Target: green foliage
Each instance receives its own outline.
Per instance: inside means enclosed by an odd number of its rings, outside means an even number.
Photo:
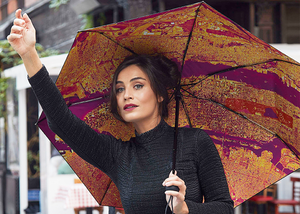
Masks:
[[[51,0],[50,3],[49,8],[55,8],[56,10],[59,9],[60,6],[64,4],[67,4],[69,0]]]
[[[11,46],[8,42],[7,40],[0,40],[0,59],[1,61],[0,72],[7,68],[12,67],[16,65],[21,64],[21,59],[17,53]]]
[[[4,93],[8,86],[7,81],[8,78],[0,78],[0,100],[4,99],[5,97]]]
[[[18,54],[11,46],[7,40],[0,40],[0,117],[3,117],[5,114],[4,110],[5,111],[4,107],[6,95],[6,90],[8,86],[7,82],[8,78],[3,78],[1,74],[2,71],[6,69],[23,63],[21,58]],[[43,46],[39,44],[36,44],[36,48],[38,53],[40,57],[44,57],[61,54],[60,53],[60,52],[56,50],[48,49],[45,50]]]
[[[6,90],[8,86],[7,81],[8,78],[0,78],[0,117],[4,117],[4,112],[5,114],[4,110],[6,109],[4,109],[6,98]]]
[[[38,128],[36,131],[27,142],[27,146],[28,150],[27,154],[28,164],[28,177],[39,177],[40,175],[40,169],[39,165],[40,161],[39,154],[39,145]]]
[[[0,61],[1,59],[0,68],[0,72],[6,69],[7,68],[15,66],[23,63],[20,57],[17,53],[11,46],[8,42],[7,40],[0,40]],[[37,43],[36,45],[36,49],[40,57],[45,57],[49,56],[56,55],[60,54],[60,52],[56,50],[50,49],[46,49],[46,51],[42,45]]]
[[[81,30],[83,30],[87,29],[92,28],[94,27],[93,16],[88,14],[84,14],[80,15],[80,16],[82,20],[83,24],[81,28]]]
[[[99,14],[99,19],[98,17],[97,21],[99,24],[99,26],[101,26],[105,24],[106,22],[106,17],[104,13],[105,12],[103,12]]]
[[[39,152],[36,153],[31,151],[32,150],[28,150],[27,154],[28,162],[28,177],[39,177],[40,173],[39,160]]]
[[[41,58],[55,55],[59,55],[61,53],[58,50],[48,49],[45,50],[42,45],[37,43],[36,45],[36,49],[39,55],[40,58],[41,56]]]
[[[94,27],[97,26],[101,26],[105,24],[106,22],[106,17],[104,13],[102,13],[104,12],[100,13],[98,19],[97,19],[95,24],[94,22],[94,18],[92,14],[84,14],[80,15],[80,16],[82,20],[83,24],[81,28],[81,30],[89,29]]]

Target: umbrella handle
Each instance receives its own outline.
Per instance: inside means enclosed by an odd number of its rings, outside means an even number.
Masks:
[[[177,186],[173,185],[171,186],[166,186],[165,190],[166,188],[166,191],[175,191],[179,192],[179,188]]]

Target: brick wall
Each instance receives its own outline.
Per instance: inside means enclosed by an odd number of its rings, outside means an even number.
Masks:
[[[17,0],[11,0],[8,2],[7,9],[7,13],[10,14],[14,12],[18,7],[18,3]]]
[[[127,16],[126,19],[131,19],[135,18],[140,17],[151,14],[152,12],[152,7],[151,0],[127,0],[128,6]]]
[[[25,8],[27,8],[38,2],[40,0],[26,0],[24,1],[25,5],[24,4]]]
[[[32,13],[33,14],[29,14],[36,29],[37,33],[37,42],[41,44],[46,48],[52,48],[58,50],[65,51],[69,51],[77,33],[81,26],[82,26],[81,19],[68,5],[62,5],[57,9],[50,9],[48,4],[45,5]]]
[[[69,4],[60,6],[59,9],[50,9],[49,4],[45,4],[44,6],[40,8],[29,14],[35,27],[37,31],[37,42],[41,44],[46,48],[51,48],[63,51],[69,51],[76,35],[78,31],[83,24],[80,17],[72,10]],[[128,13],[128,19],[131,19],[151,14],[152,9],[151,4],[151,0],[127,0],[128,6],[127,15]]]

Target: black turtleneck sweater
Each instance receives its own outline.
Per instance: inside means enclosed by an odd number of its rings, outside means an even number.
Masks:
[[[31,85],[45,113],[51,129],[59,136],[80,156],[85,160],[104,172],[111,178],[118,188],[120,193],[122,204],[126,214],[163,214],[166,206],[165,192],[165,187],[162,186],[162,182],[168,177],[171,171],[172,159],[171,161],[174,130],[163,119],[158,126],[151,130],[135,137],[126,142],[119,140],[107,135],[97,133],[84,122],[71,113],[59,91],[49,76],[45,66],[38,73],[29,79]],[[199,129],[180,128],[178,137],[177,174],[180,178],[184,180],[187,187],[185,200],[191,214],[226,214],[233,213],[233,202],[230,196],[223,168],[218,152],[209,136],[203,131]]]

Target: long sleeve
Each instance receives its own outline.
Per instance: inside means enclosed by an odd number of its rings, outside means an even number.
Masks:
[[[233,202],[230,196],[228,186],[223,167],[219,154],[214,144],[209,136],[204,131],[200,131],[198,137],[198,142],[196,150],[198,155],[198,176],[200,180],[201,188],[204,198],[204,203],[194,203],[190,201],[186,202],[189,208],[190,213],[221,214],[230,214],[234,213]]]
[[[116,154],[119,154],[116,150],[117,146],[117,140],[113,137],[97,133],[84,122],[74,115],[68,108],[62,96],[54,83],[51,79],[45,67],[43,67],[39,72],[29,79],[29,81],[38,100],[42,107],[47,119],[50,128],[61,138],[80,156],[85,160],[105,172],[108,172],[114,164],[117,159]]]

